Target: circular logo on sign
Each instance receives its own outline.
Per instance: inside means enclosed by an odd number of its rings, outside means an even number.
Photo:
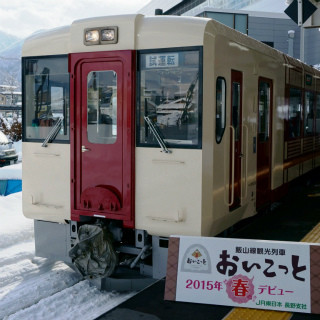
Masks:
[[[245,303],[251,300],[252,300],[254,292],[253,278],[251,279],[243,275],[236,275],[231,278],[225,282],[226,286],[226,291],[230,299],[235,302],[241,304],[241,303]]]

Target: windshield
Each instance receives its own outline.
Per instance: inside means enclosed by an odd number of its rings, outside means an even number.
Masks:
[[[200,57],[199,50],[192,51],[154,52],[144,53],[140,54],[140,81],[139,86],[140,100],[138,106],[138,145],[159,146],[155,135],[148,124],[145,117],[150,119],[161,137],[168,147],[184,147],[201,148],[200,133],[200,83],[201,79],[200,72]]]
[[[24,122],[24,140],[40,140],[42,143],[48,136],[57,123],[62,120],[62,124],[59,131],[56,136],[56,140],[69,140],[69,87],[68,60],[67,56],[60,56],[57,57],[25,58],[23,64],[24,71],[23,82],[23,86],[24,90],[23,94]]]

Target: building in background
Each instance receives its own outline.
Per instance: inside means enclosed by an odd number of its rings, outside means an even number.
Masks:
[[[156,9],[162,9],[164,14],[171,15],[175,15],[198,16],[212,18],[250,36],[255,39],[265,43],[284,53],[289,54],[295,58],[300,59],[300,29],[297,24],[290,19],[284,12],[287,7],[286,0],[152,0],[149,4],[142,8],[139,12],[146,15],[153,15]],[[320,33],[318,28],[314,29],[305,29],[304,36],[304,62],[310,65],[320,65]]]
[[[16,86],[4,85],[0,85],[0,117],[2,117],[12,122],[13,118],[21,119],[22,105],[22,94],[20,91],[16,91],[17,87]]]
[[[0,85],[0,105],[13,106],[20,106],[21,108],[22,102],[22,93],[19,91],[17,91],[17,87],[16,86],[4,85]]]

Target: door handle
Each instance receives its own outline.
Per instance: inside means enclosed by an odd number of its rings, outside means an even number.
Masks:
[[[90,149],[86,148],[83,144],[82,147],[81,151],[84,152],[90,151]]]

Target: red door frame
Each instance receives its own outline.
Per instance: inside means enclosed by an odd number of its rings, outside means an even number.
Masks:
[[[229,210],[231,211],[241,206],[241,176],[242,168],[241,164],[242,158],[242,107],[243,85],[242,72],[233,70],[231,70],[231,105],[230,109],[231,121],[231,126],[233,129],[231,134],[230,143],[230,179],[229,204],[230,202]],[[239,115],[237,128],[238,130],[238,139],[235,139],[236,130],[234,130],[233,121],[234,112],[233,107],[233,95],[234,93],[233,84],[237,82],[240,86],[239,109],[238,113]],[[234,150],[232,150],[233,145],[232,140],[234,139]],[[234,161],[234,168],[232,168],[233,165],[232,156]]]
[[[82,216],[92,216],[103,217],[110,219],[123,220],[123,227],[134,228],[135,216],[134,217],[135,201],[135,123],[135,80],[136,60],[134,51],[115,51],[111,52],[101,52],[77,53],[69,55],[70,89],[70,126],[71,164],[71,219],[75,221],[80,221]],[[123,169],[122,176],[123,189],[121,192],[121,207],[116,212],[105,210],[101,212],[94,210],[85,209],[79,205],[82,191],[81,171],[81,167],[82,126],[87,124],[82,122],[81,115],[82,108],[87,108],[87,106],[82,106],[82,101],[86,101],[84,97],[87,93],[82,93],[82,78],[87,76],[84,74],[84,65],[88,66],[91,63],[96,66],[100,63],[110,64],[113,62],[120,64],[122,71],[120,75],[122,84],[122,94],[118,90],[117,95],[121,94],[122,106],[118,105],[123,115],[122,123],[117,119],[118,130],[121,130],[122,136],[122,165]]]
[[[258,209],[271,202],[271,181],[272,159],[272,136],[273,94],[273,81],[270,79],[260,77],[258,81],[258,105],[259,107],[260,89],[260,83],[264,82],[265,83],[269,84],[270,89],[269,106],[269,137],[267,141],[261,141],[259,134],[259,109],[258,112],[258,117],[257,121],[258,125],[257,140],[257,183],[256,190],[257,194],[256,199],[256,208]]]

